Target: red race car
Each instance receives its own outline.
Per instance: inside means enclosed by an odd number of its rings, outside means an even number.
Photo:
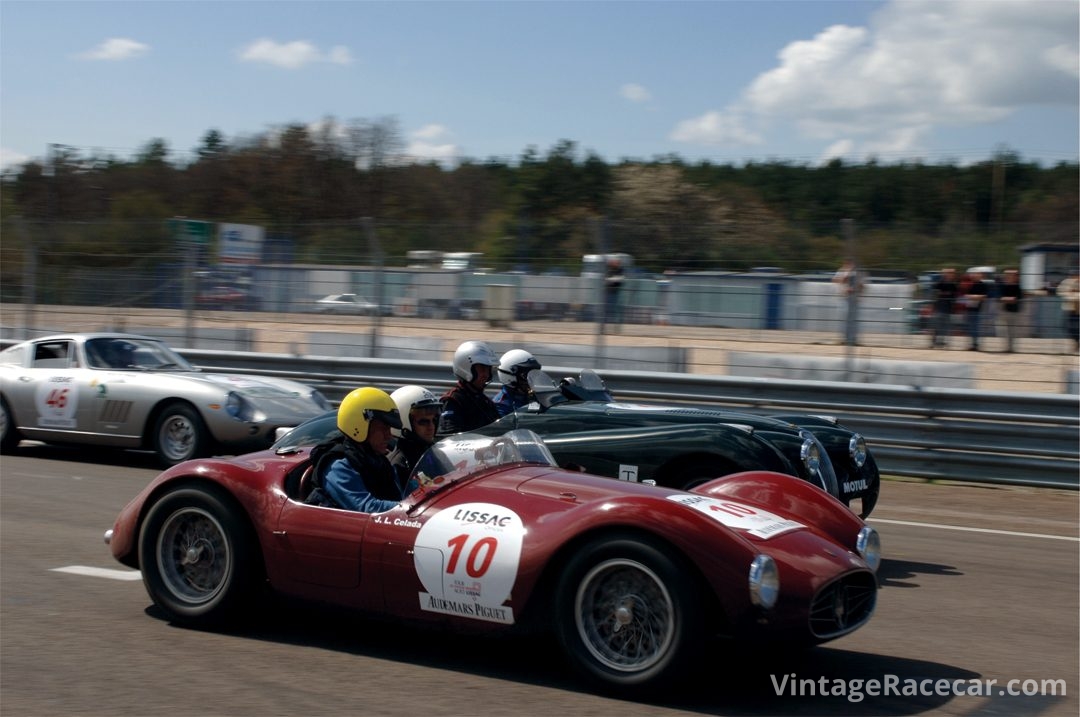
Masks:
[[[880,546],[877,534],[836,499],[807,482],[785,474],[757,471],[722,477],[687,492],[560,469],[539,436],[520,429],[495,438],[463,433],[436,444],[420,461],[413,476],[420,486],[391,511],[367,514],[304,504],[311,470],[310,447],[281,441],[278,448],[231,459],[198,459],[174,466],[154,479],[122,512],[105,538],[116,560],[141,572],[150,597],[174,622],[217,626],[247,610],[263,585],[289,596],[335,604],[374,615],[465,630],[503,630],[540,626],[554,630],[573,667],[603,687],[642,692],[670,682],[711,640],[722,636],[809,646],[847,634],[867,622],[875,607]]]

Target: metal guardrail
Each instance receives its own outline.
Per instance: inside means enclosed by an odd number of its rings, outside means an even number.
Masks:
[[[618,399],[717,406],[759,414],[810,414],[831,416],[865,436],[883,474],[923,478],[1075,489],[1080,488],[1080,396],[1070,395],[893,386],[874,384],[710,376],[675,373],[604,370],[599,372]],[[359,385],[373,385],[389,390],[408,384],[419,384],[435,390],[449,388],[454,382],[449,366],[442,362],[341,358],[183,349],[178,351],[200,368],[286,377],[314,385],[335,401]],[[554,377],[576,375],[582,367],[544,367]]]

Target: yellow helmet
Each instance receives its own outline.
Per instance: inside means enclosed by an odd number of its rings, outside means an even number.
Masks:
[[[347,436],[357,442],[362,442],[367,439],[370,420],[378,419],[391,427],[400,429],[402,425],[396,404],[388,393],[373,387],[363,387],[352,391],[343,400],[339,406],[337,416],[337,426]]]

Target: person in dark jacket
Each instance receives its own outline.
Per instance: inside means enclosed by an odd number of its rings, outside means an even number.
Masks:
[[[397,389],[390,395],[397,407],[402,423],[400,434],[395,447],[388,457],[391,463],[397,468],[402,479],[408,480],[413,470],[420,458],[434,442],[439,425],[442,404],[438,397],[426,388],[416,385],[408,385]]]
[[[305,502],[310,504],[369,513],[382,512],[396,507],[405,494],[405,484],[387,458],[392,439],[391,428],[402,428],[396,405],[390,395],[375,387],[364,387],[353,391],[345,397],[338,409],[337,424],[344,436],[338,438],[341,457],[316,465],[315,488]]]
[[[981,271],[971,271],[970,276],[970,284],[963,296],[965,304],[968,331],[971,341],[970,350],[977,351],[981,350],[979,345],[983,307],[989,296],[989,288]]]
[[[484,426],[498,419],[499,415],[496,405],[484,392],[493,375],[494,368],[499,364],[494,352],[486,343],[478,341],[467,341],[459,346],[455,353],[453,361],[453,372],[457,378],[457,384],[442,396],[443,408],[439,431],[443,435],[467,431]]]
[[[1000,320],[1006,345],[1005,352],[1010,353],[1014,352],[1015,340],[1019,335],[1021,311],[1023,294],[1019,282],[1019,277],[1017,269],[1007,269],[1003,275],[1004,282],[1001,286],[999,300],[1001,308]]]
[[[959,289],[954,268],[943,268],[939,278],[934,285],[934,309],[932,343],[932,347],[943,347],[947,345],[952,329],[953,316]]]

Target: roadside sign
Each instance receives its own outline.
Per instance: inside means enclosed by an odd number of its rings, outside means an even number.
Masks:
[[[183,246],[203,246],[207,245],[212,234],[213,222],[175,218],[167,220],[167,225],[177,244]]]

